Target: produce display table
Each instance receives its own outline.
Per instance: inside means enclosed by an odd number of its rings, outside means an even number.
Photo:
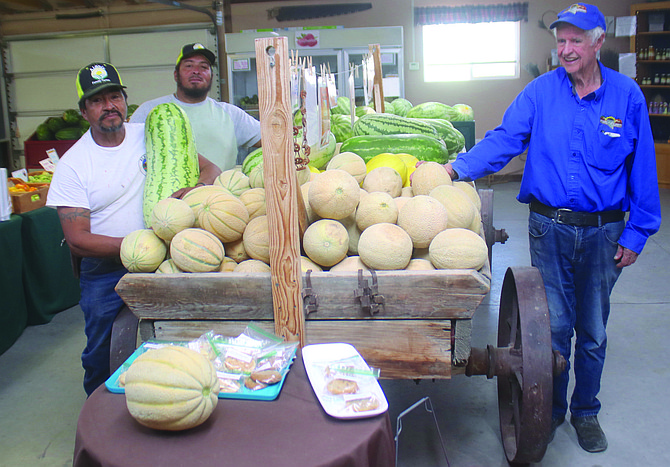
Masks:
[[[24,292],[22,252],[22,241],[21,228],[23,220],[21,216],[12,215],[9,220],[0,222],[0,258],[2,258],[2,267],[0,267],[0,296],[3,302],[0,308],[0,355],[10,348],[26,327],[28,320],[28,314]]]
[[[44,207],[19,215],[23,219],[21,231],[23,240],[22,245],[23,263],[23,285],[28,313],[28,325],[49,323],[55,314],[77,304],[80,297],[79,283],[72,272],[69,248],[63,241],[64,235],[55,209]]]
[[[127,410],[124,395],[111,393],[102,385],[86,401],[80,414],[77,427],[73,467],[136,466],[159,465],[163,467],[230,465],[264,465],[276,467],[314,466],[347,467],[387,467],[395,464],[395,449],[393,433],[388,412],[372,418],[345,421],[332,418],[323,411],[308,381],[299,351],[279,396],[275,401],[256,401],[220,399],[212,416],[203,424],[190,430],[178,432],[162,432],[143,427],[132,418]]]

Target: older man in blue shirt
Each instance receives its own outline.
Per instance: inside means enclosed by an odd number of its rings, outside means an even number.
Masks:
[[[598,398],[607,342],[606,326],[610,308],[610,294],[623,267],[633,265],[649,237],[659,230],[661,218],[653,139],[644,95],[634,81],[602,65],[596,57],[604,41],[606,25],[604,15],[593,5],[577,3],[562,11],[551,27],[555,32],[558,54],[562,67],[539,77],[527,85],[505,112],[502,123],[473,148],[446,166],[453,178],[473,180],[501,169],[515,156],[529,150],[517,200],[530,205],[529,232],[531,263],[541,271],[549,305],[553,348],[570,360],[572,337],[576,334],[574,364],[575,386],[569,407],[580,446],[591,453],[607,449],[607,440],[596,418],[601,406]],[[569,366],[554,382],[552,435],[566,417]],[[628,221],[624,220],[624,212],[629,212]]]

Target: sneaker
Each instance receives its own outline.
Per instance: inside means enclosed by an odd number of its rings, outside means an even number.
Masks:
[[[551,423],[551,427],[550,436],[547,443],[551,443],[553,441],[557,428],[564,422],[565,418],[564,416],[560,417],[552,417]]]
[[[571,423],[574,427],[577,434],[579,444],[586,452],[601,452],[606,450],[608,446],[608,443],[605,435],[600,426],[596,416],[576,417],[571,417]]]

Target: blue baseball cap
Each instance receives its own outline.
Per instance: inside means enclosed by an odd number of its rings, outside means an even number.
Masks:
[[[550,29],[557,27],[559,23],[569,23],[583,30],[591,30],[597,27],[600,27],[606,31],[606,22],[604,16],[596,6],[584,3],[576,3],[558,13],[558,19],[550,25]]]

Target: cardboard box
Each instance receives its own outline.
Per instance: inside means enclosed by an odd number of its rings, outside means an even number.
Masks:
[[[47,151],[51,149],[55,149],[59,157],[62,157],[65,153],[77,140],[64,140],[42,141],[38,141],[35,134],[34,134],[24,141],[24,149],[25,165],[27,169],[43,169],[39,162],[48,158]]]
[[[37,209],[46,205],[48,191],[49,189],[49,185],[39,184],[28,184],[28,185],[37,187],[37,191],[22,193],[10,193],[14,213],[19,214],[31,211]]]

